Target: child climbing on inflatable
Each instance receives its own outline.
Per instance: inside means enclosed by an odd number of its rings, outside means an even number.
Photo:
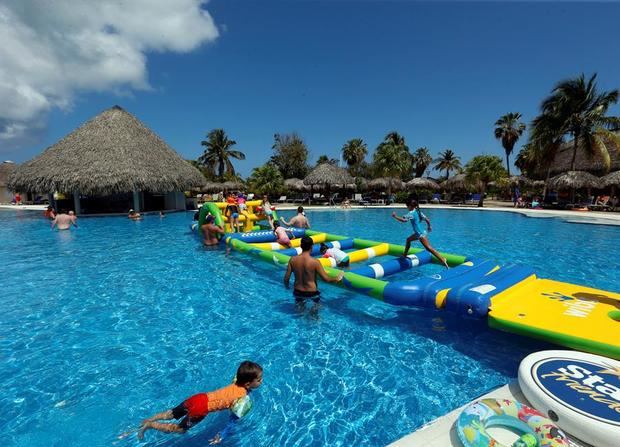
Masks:
[[[276,242],[288,248],[292,247],[290,239],[294,239],[295,237],[293,233],[280,225],[278,221],[273,222],[274,229],[274,233],[276,237]]]
[[[397,216],[395,212],[392,213],[392,217],[396,220],[402,223],[411,222],[414,233],[407,238],[403,256],[407,256],[412,242],[416,240],[420,241],[427,251],[434,255],[446,268],[449,268],[447,260],[438,253],[431,245],[428,239],[428,235],[432,230],[430,221],[421,211],[417,200],[411,199],[407,205],[409,212],[401,217]],[[422,227],[422,222],[426,222],[427,227],[426,231]]]
[[[262,208],[265,215],[272,230],[274,230],[274,222],[272,206],[267,195],[264,195],[263,198]]]
[[[338,267],[349,267],[350,261],[348,254],[338,248],[330,248],[325,244],[321,242],[320,248],[320,252],[324,258],[334,258]]]
[[[223,440],[238,420],[251,410],[251,401],[248,394],[262,384],[263,370],[259,364],[249,361],[244,361],[239,365],[234,382],[227,386],[211,392],[195,394],[173,408],[154,415],[144,420],[138,430],[137,438],[142,440],[146,431],[153,429],[166,433],[184,433],[203,419],[211,412],[228,409],[232,412],[230,419],[224,430],[223,430],[210,440],[210,444],[218,444]],[[158,421],[176,419],[180,422],[172,423],[163,423]],[[120,436],[124,437],[132,433],[132,431]]]
[[[224,213],[228,218],[229,223],[232,231],[235,232],[240,232],[239,225],[239,206],[237,203],[237,198],[233,194],[229,194],[227,201],[227,205]]]

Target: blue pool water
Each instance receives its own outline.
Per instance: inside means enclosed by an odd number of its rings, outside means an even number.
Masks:
[[[381,446],[398,439],[426,422],[515,377],[520,359],[547,344],[487,329],[483,322],[465,321],[440,312],[395,307],[330,286],[324,286],[324,302],[318,314],[296,311],[289,292],[281,287],[282,272],[234,252],[227,258],[222,250],[204,249],[187,229],[191,213],[179,213],[132,222],[122,218],[81,218],[78,231],[53,232],[38,213],[0,211],[0,446],[138,446],[136,438],[116,440],[118,434],[135,426],[141,419],[177,404],[192,393],[214,389],[230,382],[239,362],[249,358],[265,366],[264,385],[254,394],[255,408],[224,445],[251,446]],[[433,223],[431,242],[441,250],[533,265],[540,276],[586,284],[614,291],[620,290],[616,256],[620,235],[620,227],[570,224],[556,219],[530,219],[519,215],[473,211],[428,210]],[[315,228],[377,240],[401,242],[411,228],[389,218],[390,209],[307,213]],[[215,413],[185,436],[167,436],[148,432],[145,445],[202,446],[224,425],[228,415]]]

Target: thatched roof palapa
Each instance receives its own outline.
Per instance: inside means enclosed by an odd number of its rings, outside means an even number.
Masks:
[[[33,159],[19,166],[9,180],[9,188],[16,190],[38,192],[78,192],[88,195],[100,195],[136,191],[144,191],[160,193],[187,190],[205,184],[204,176],[181,157],[156,134],[135,117],[118,106],[114,106],[90,120]]]
[[[418,177],[420,178],[414,178],[405,184],[410,189],[417,189],[415,188],[424,189],[432,189],[436,190],[440,188],[439,184],[432,179],[428,178]]]
[[[467,181],[466,175],[464,174],[458,174],[451,177],[442,182],[441,187],[451,191],[466,190],[469,185]]]
[[[238,181],[226,181],[221,184],[222,188],[225,190],[239,190],[244,188],[244,184],[242,182]]]
[[[382,177],[371,180],[367,185],[371,188],[380,189],[389,187],[393,190],[401,190],[405,188],[405,183],[401,180],[397,178],[391,177]]]
[[[303,182],[303,180],[296,178],[289,178],[284,181],[284,183],[285,187],[291,190],[302,191],[306,189],[306,187]]]
[[[5,161],[0,164],[0,187],[6,187],[10,176],[14,171],[16,167],[15,163],[9,161]]]
[[[559,190],[566,189],[597,188],[601,186],[601,179],[587,172],[581,171],[569,171],[554,177],[549,180],[549,187]]]
[[[330,186],[335,186],[355,183],[353,178],[345,169],[335,166],[330,163],[322,163],[312,170],[303,180],[304,185],[313,186],[311,185]]]
[[[605,174],[603,167],[603,161],[601,157],[596,155],[590,158],[583,149],[581,142],[576,153],[575,168],[578,171],[586,171],[593,174],[600,175]],[[569,141],[562,145],[551,165],[551,174],[553,175],[571,170],[571,164],[573,153],[573,141]],[[609,150],[611,163],[610,167],[611,171],[620,170],[620,147],[617,147],[613,142],[603,138]],[[542,171],[537,174],[543,176],[547,173]],[[620,135],[620,131],[616,131],[615,134]]]
[[[616,186],[620,185],[620,170],[611,173],[605,176],[600,179],[601,185],[603,187],[612,186]]]

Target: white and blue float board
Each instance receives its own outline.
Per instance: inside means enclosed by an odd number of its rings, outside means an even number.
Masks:
[[[521,363],[519,369],[519,383],[524,395],[535,408],[554,421],[561,428],[572,435],[592,445],[603,447],[620,447],[620,362],[606,357],[574,351],[554,350],[534,353],[525,358]]]

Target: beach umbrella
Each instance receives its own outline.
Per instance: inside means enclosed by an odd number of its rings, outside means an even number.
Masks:
[[[369,187],[375,189],[382,189],[401,190],[405,188],[405,183],[401,180],[397,178],[391,177],[381,177],[371,180],[368,184]]]
[[[533,184],[533,180],[521,175],[514,175],[510,177],[509,178],[509,182],[511,185],[515,185],[532,186]]]
[[[447,190],[452,191],[462,191],[467,189],[469,185],[466,178],[466,176],[463,172],[463,174],[457,174],[441,183],[441,187]]]
[[[410,189],[431,189],[436,190],[440,188],[440,184],[429,178],[418,177],[420,178],[415,178],[406,183],[406,186]]]
[[[301,191],[306,190],[306,186],[304,185],[303,180],[296,178],[289,178],[291,179],[286,179],[284,182],[285,187],[290,190]]]
[[[349,184],[356,183],[353,178],[345,169],[335,166],[330,163],[322,163],[312,170],[303,180],[303,184],[311,187],[316,186],[323,187],[327,189],[331,187],[343,186]]]
[[[211,181],[207,181],[204,186],[200,188],[201,192],[207,192],[209,193],[222,191],[224,188],[222,183],[213,182]]]
[[[593,188],[597,188],[601,187],[601,179],[585,171],[569,171],[553,177],[549,181],[549,186],[557,190],[568,189]]]
[[[239,190],[243,188],[244,188],[244,184],[242,182],[238,181],[227,181],[223,183],[222,184],[222,188],[225,190]]]
[[[620,171],[616,171],[601,177],[600,182],[602,187],[615,186],[619,186],[620,184]]]

